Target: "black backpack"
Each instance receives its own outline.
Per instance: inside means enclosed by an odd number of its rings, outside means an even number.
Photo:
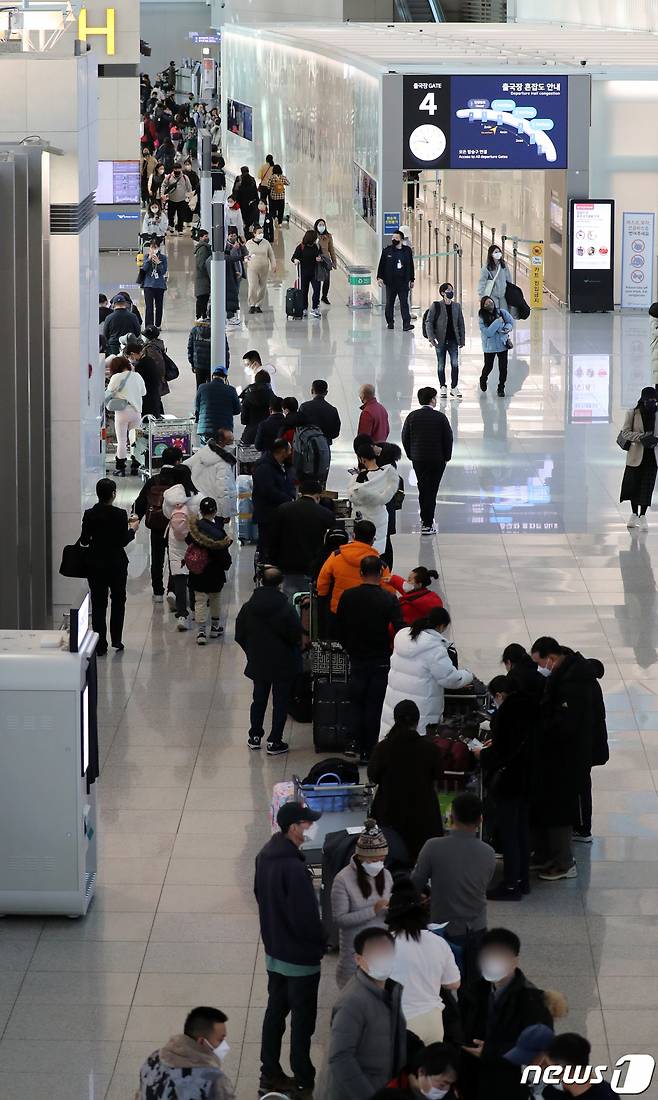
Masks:
[[[302,780],[302,785],[317,785],[322,776],[328,774],[337,775],[343,784],[359,784],[359,769],[357,765],[341,758],[328,758],[313,765],[307,776]]]
[[[422,333],[423,337],[431,341],[433,338],[429,325],[430,315],[431,313],[433,319],[435,308],[438,304],[435,300],[430,307],[424,312],[422,319]]]

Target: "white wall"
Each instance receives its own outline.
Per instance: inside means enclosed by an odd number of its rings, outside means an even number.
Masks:
[[[448,196],[449,206],[455,201],[464,208],[464,221],[470,223],[470,213],[474,212],[477,219],[484,219],[485,225],[496,227],[498,240],[502,234],[530,239],[544,239],[544,182],[546,174],[545,170],[479,170],[446,171],[441,174],[444,181],[444,193]]]
[[[551,0],[548,5],[545,0],[507,0],[508,21],[527,22],[549,22],[593,27],[597,26],[613,28],[644,30],[658,30],[658,6],[654,0]]]
[[[245,164],[256,172],[270,152],[291,181],[287,197],[289,204],[311,223],[323,215],[339,247],[354,264],[376,265],[379,254],[378,236],[355,211],[352,201],[352,166],[354,161],[377,180],[379,173],[379,80],[359,70],[302,49],[242,34],[230,27],[222,32],[222,118],[226,118],[226,97],[231,97],[253,107],[253,142],[228,132],[224,152],[229,170],[236,172]]]
[[[140,8],[141,36],[152,48],[151,57],[140,58],[140,70],[148,73],[152,78],[173,59],[178,64],[183,57],[199,60],[203,58],[203,46],[194,44],[188,37],[188,31],[196,31],[202,34],[211,34],[211,8],[203,0],[173,3],[165,1],[141,0]],[[211,56],[218,56],[218,47],[210,46]]]

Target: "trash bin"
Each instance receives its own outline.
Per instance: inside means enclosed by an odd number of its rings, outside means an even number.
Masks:
[[[372,274],[370,269],[362,266],[348,267],[349,298],[348,305],[350,309],[370,309],[372,304],[371,295]]]

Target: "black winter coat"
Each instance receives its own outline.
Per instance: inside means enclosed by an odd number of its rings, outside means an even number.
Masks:
[[[300,263],[300,273],[302,278],[308,278],[317,282],[322,272],[322,265],[316,261],[321,254],[321,250],[316,244],[306,245],[299,243],[292,255],[292,261]]]
[[[461,1017],[465,1044],[470,1045],[473,1039],[485,1040],[481,1057],[477,1058],[465,1052],[462,1053],[460,1076],[460,1095],[466,1100],[520,1100],[528,1094],[520,1084],[520,1069],[503,1059],[503,1055],[515,1045],[519,1035],[526,1027],[539,1023],[553,1028],[553,1021],[543,997],[543,992],[526,979],[522,971],[517,968],[514,977],[499,998],[495,1011],[489,1016],[492,984],[481,978],[466,987],[460,995]]]
[[[301,622],[294,608],[280,590],[267,587],[256,588],[253,594],[240,610],[236,619],[235,639],[247,656],[245,676],[253,680],[262,680],[270,682],[293,679],[301,669]]]
[[[383,248],[377,271],[376,279],[381,279],[388,286],[412,283],[415,277],[413,255],[412,251],[408,246],[404,245],[399,249],[392,245]]]
[[[210,244],[205,241],[201,241],[196,245],[194,254],[195,260],[195,269],[194,292],[196,296],[201,296],[206,294],[210,294],[210,276],[207,266],[207,261],[212,255],[212,250]]]
[[[265,845],[256,856],[254,890],[259,909],[261,935],[266,953],[279,961],[306,966],[319,965],[327,947],[311,876],[302,853],[288,837],[278,831]]]
[[[120,337],[129,334],[139,336],[141,329],[140,322],[134,313],[128,308],[113,309],[104,322],[103,334],[107,342],[107,354],[120,354]]]
[[[285,417],[283,413],[275,412],[259,423],[256,433],[254,444],[257,449],[262,452],[270,451],[276,439],[280,437],[284,428],[285,422]]]
[[[221,591],[226,581],[226,571],[230,568],[232,561],[228,548],[230,541],[221,522],[217,517],[212,521],[200,518],[190,514],[189,521],[190,534],[188,542],[203,548],[208,552],[208,564],[201,574],[189,573],[189,580],[192,590],[201,593],[213,593]]]
[[[80,541],[85,546],[89,546],[90,571],[95,574],[99,572],[125,570],[127,566],[127,557],[124,547],[135,538],[135,533],[128,525],[128,517],[125,509],[109,504],[96,503],[93,507],[84,511],[82,522]]]
[[[311,576],[314,562],[323,547],[325,532],[335,525],[332,511],[308,497],[301,497],[295,501],[280,505],[273,514],[268,546],[270,560],[285,573]]]
[[[247,386],[240,394],[241,410],[241,422],[244,427],[242,438],[243,442],[252,444],[255,440],[258,425],[269,416],[270,401],[272,394],[271,386],[267,383],[254,383]]]
[[[415,863],[421,848],[428,839],[443,836],[443,824],[436,786],[444,774],[439,750],[430,740],[415,731],[405,730],[390,734],[376,745],[368,765],[368,777],[378,785],[372,808],[372,815],[380,825],[388,825],[398,833],[407,847],[411,861]]]
[[[188,359],[193,371],[203,373],[207,371],[209,376],[211,361],[211,326],[209,321],[203,320],[192,328],[189,335],[187,350]]]
[[[271,522],[275,511],[279,505],[294,500],[295,494],[292,470],[288,468],[284,469],[271,453],[266,453],[254,466],[252,496],[254,521],[259,524],[267,524]]]
[[[142,400],[142,416],[152,415],[161,417],[163,413],[162,396],[165,379],[165,364],[162,352],[155,344],[149,344],[135,366],[135,372],[141,376],[145,384],[146,392]]]
[[[538,671],[538,667],[529,654],[527,654],[513,665],[508,674],[508,679],[516,691],[524,695],[538,706],[543,695],[546,681],[542,674]]]
[[[427,405],[413,411],[406,417],[402,430],[401,439],[402,445],[407,456],[412,462],[449,462],[452,456],[453,436],[450,424],[444,413]]]
[[[330,446],[334,439],[340,435],[341,423],[337,409],[322,396],[315,396],[310,400],[302,403],[299,408],[299,413],[305,418],[300,422],[318,427],[328,440]]]
[[[491,718],[491,746],[480,753],[480,764],[486,780],[495,800],[529,795],[531,789],[534,754],[534,744],[537,722],[536,706],[520,693],[512,693],[506,697],[503,703]]]

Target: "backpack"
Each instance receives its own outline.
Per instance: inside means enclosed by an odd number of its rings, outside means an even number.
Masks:
[[[174,537],[177,541],[184,542],[189,534],[189,518],[186,506],[184,504],[178,506],[173,510],[169,525],[171,531]]]
[[[183,559],[183,563],[188,568],[189,572],[195,575],[199,575],[204,572],[209,563],[210,557],[207,549],[196,544],[191,544],[187,549]]]
[[[164,532],[167,526],[167,520],[163,511],[163,498],[166,488],[163,484],[156,482],[149,486],[147,490],[147,507],[145,517],[145,524],[148,529],[152,529]]]
[[[319,428],[310,425],[297,428],[293,438],[293,461],[295,470],[299,478],[316,478],[322,481],[326,478],[330,464],[330,455],[329,446],[325,436]]]
[[[422,319],[422,333],[423,337],[431,341],[433,338],[433,334],[430,327],[430,314],[432,314],[432,321],[434,316],[435,306],[439,303],[433,302],[431,306],[424,312]]]
[[[314,764],[308,774],[302,781],[302,785],[317,785],[325,775],[337,776],[342,784],[359,784],[359,770],[357,765],[340,758],[328,758]]]

